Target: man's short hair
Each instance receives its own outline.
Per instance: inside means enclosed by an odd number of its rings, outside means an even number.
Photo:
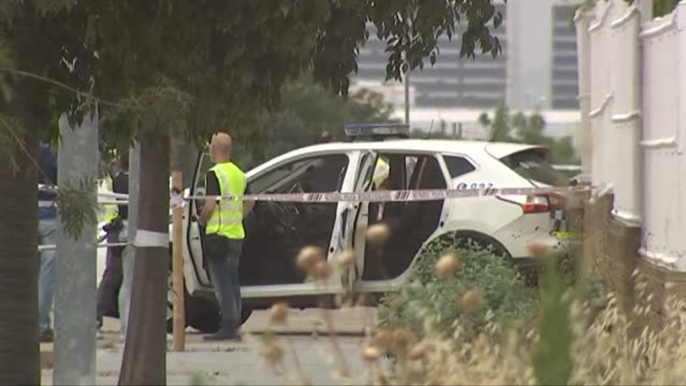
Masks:
[[[217,151],[225,155],[231,155],[232,149],[232,139],[230,135],[224,132],[218,132],[213,136],[212,141]]]

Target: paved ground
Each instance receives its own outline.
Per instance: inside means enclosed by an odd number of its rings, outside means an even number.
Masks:
[[[189,329],[185,352],[168,352],[167,359],[168,385],[188,385],[200,380],[202,384],[230,385],[239,384],[286,384],[287,380],[261,356],[261,335],[268,323],[268,313],[256,311],[244,327],[244,332],[250,333],[242,343],[204,343],[201,335]],[[289,327],[281,329],[280,339],[282,343],[291,342],[303,372],[313,384],[367,384],[366,367],[361,358],[361,349],[364,342],[364,326],[374,322],[375,310],[367,308],[356,308],[333,311],[333,318],[337,331],[344,335],[339,338],[345,359],[354,377],[349,381],[335,377],[337,367],[332,354],[332,341],[326,333],[319,310],[293,311],[289,318]],[[109,319],[105,323],[103,338],[98,342],[97,367],[97,385],[116,385],[122,356],[122,345],[117,321]],[[296,374],[292,355],[287,354],[284,362],[287,374]],[[52,384],[52,371],[47,369],[43,371],[43,385]],[[49,353],[52,349],[51,345],[42,345],[42,351]],[[169,347],[171,347],[171,336],[169,336]]]
[[[225,385],[280,384],[288,383],[283,373],[272,366],[260,355],[262,334],[268,327],[268,312],[254,312],[243,328],[244,333],[249,334],[241,344],[215,343],[204,343],[202,335],[188,328],[185,352],[171,352],[171,335],[168,335],[167,384],[174,385],[205,384]],[[332,311],[336,331],[341,335],[339,339],[345,359],[353,376],[350,381],[335,377],[337,365],[333,362],[331,341],[319,310],[292,310],[289,315],[289,326],[279,329],[281,342],[291,342],[303,372],[312,384],[367,384],[366,368],[361,359],[361,347],[363,343],[365,327],[375,324],[376,311],[368,307]],[[119,334],[119,320],[105,318],[102,337],[98,341],[97,364],[97,385],[116,385],[122,358],[122,338]],[[46,367],[42,373],[42,385],[52,385],[52,344],[41,344],[42,360]],[[104,268],[106,249],[99,249],[97,261],[97,280],[99,284]],[[296,374],[292,354],[287,354],[284,362],[287,374]]]

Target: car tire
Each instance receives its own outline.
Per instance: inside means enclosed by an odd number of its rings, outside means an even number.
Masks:
[[[214,301],[204,298],[191,296],[186,289],[184,281],[185,328],[190,326],[202,333],[213,333],[218,331],[221,319],[218,307]],[[171,255],[170,260],[168,275],[167,308],[166,328],[168,333],[173,333],[173,302],[174,296],[172,275],[171,262]],[[241,314],[241,325],[245,323],[252,313],[252,309],[243,307]],[[169,251],[173,250],[170,244]]]
[[[213,301],[203,298],[190,296],[184,287],[184,301],[186,321],[185,326],[189,326],[202,333],[212,333],[217,332],[220,326],[221,317],[218,306]],[[171,285],[168,290],[167,320],[166,325],[168,334],[173,332],[173,291]],[[252,309],[243,307],[241,314],[241,326],[245,323],[252,314]]]

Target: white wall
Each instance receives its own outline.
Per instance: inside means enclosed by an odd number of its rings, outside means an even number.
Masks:
[[[583,16],[577,18],[579,44],[582,48],[580,62],[588,59],[589,67],[580,66],[580,82],[588,81],[589,107],[581,110],[590,120],[590,150],[583,155],[589,158],[593,183],[599,187],[614,185],[615,202],[613,213],[616,218],[631,225],[641,226],[643,231],[641,255],[655,262],[682,271],[686,271],[686,237],[682,234],[686,226],[686,159],[684,152],[686,129],[686,1],[682,1],[673,13],[665,17],[641,23],[641,15],[637,6],[628,6],[624,0],[612,0],[598,3],[590,13],[590,26],[586,27]]]

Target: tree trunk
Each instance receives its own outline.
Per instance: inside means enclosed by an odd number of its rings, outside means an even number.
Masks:
[[[23,384],[40,384],[40,356],[38,340],[38,282],[37,219],[37,183],[36,170],[31,158],[19,145],[13,154],[9,153],[0,156],[0,191],[2,195],[0,202],[0,385]],[[33,120],[28,108],[29,104],[23,104],[17,100],[17,109],[13,109],[26,128],[22,133],[16,126],[10,129],[19,135],[23,146],[30,154],[36,154],[38,143],[34,128],[30,126]],[[0,122],[0,131],[8,138],[15,140],[5,122]],[[14,155],[19,170],[14,173],[7,157]]]
[[[175,295],[173,298],[173,345],[174,351],[185,351],[185,329],[186,325],[185,306],[185,296],[183,262],[183,207],[177,207],[173,209],[173,246],[172,265],[173,291]],[[173,138],[171,145],[171,160],[172,180],[173,188],[183,193],[183,175],[182,170],[185,163],[183,157],[183,140],[180,138]]]
[[[167,280],[169,256],[168,246],[144,246],[151,244],[137,236],[130,310],[123,361],[119,381],[120,385],[144,384],[149,385],[161,385],[166,383],[166,321],[167,299]],[[145,231],[168,235],[169,203],[169,138],[165,136],[145,136],[140,140],[141,152],[140,185],[138,219],[138,235]]]

